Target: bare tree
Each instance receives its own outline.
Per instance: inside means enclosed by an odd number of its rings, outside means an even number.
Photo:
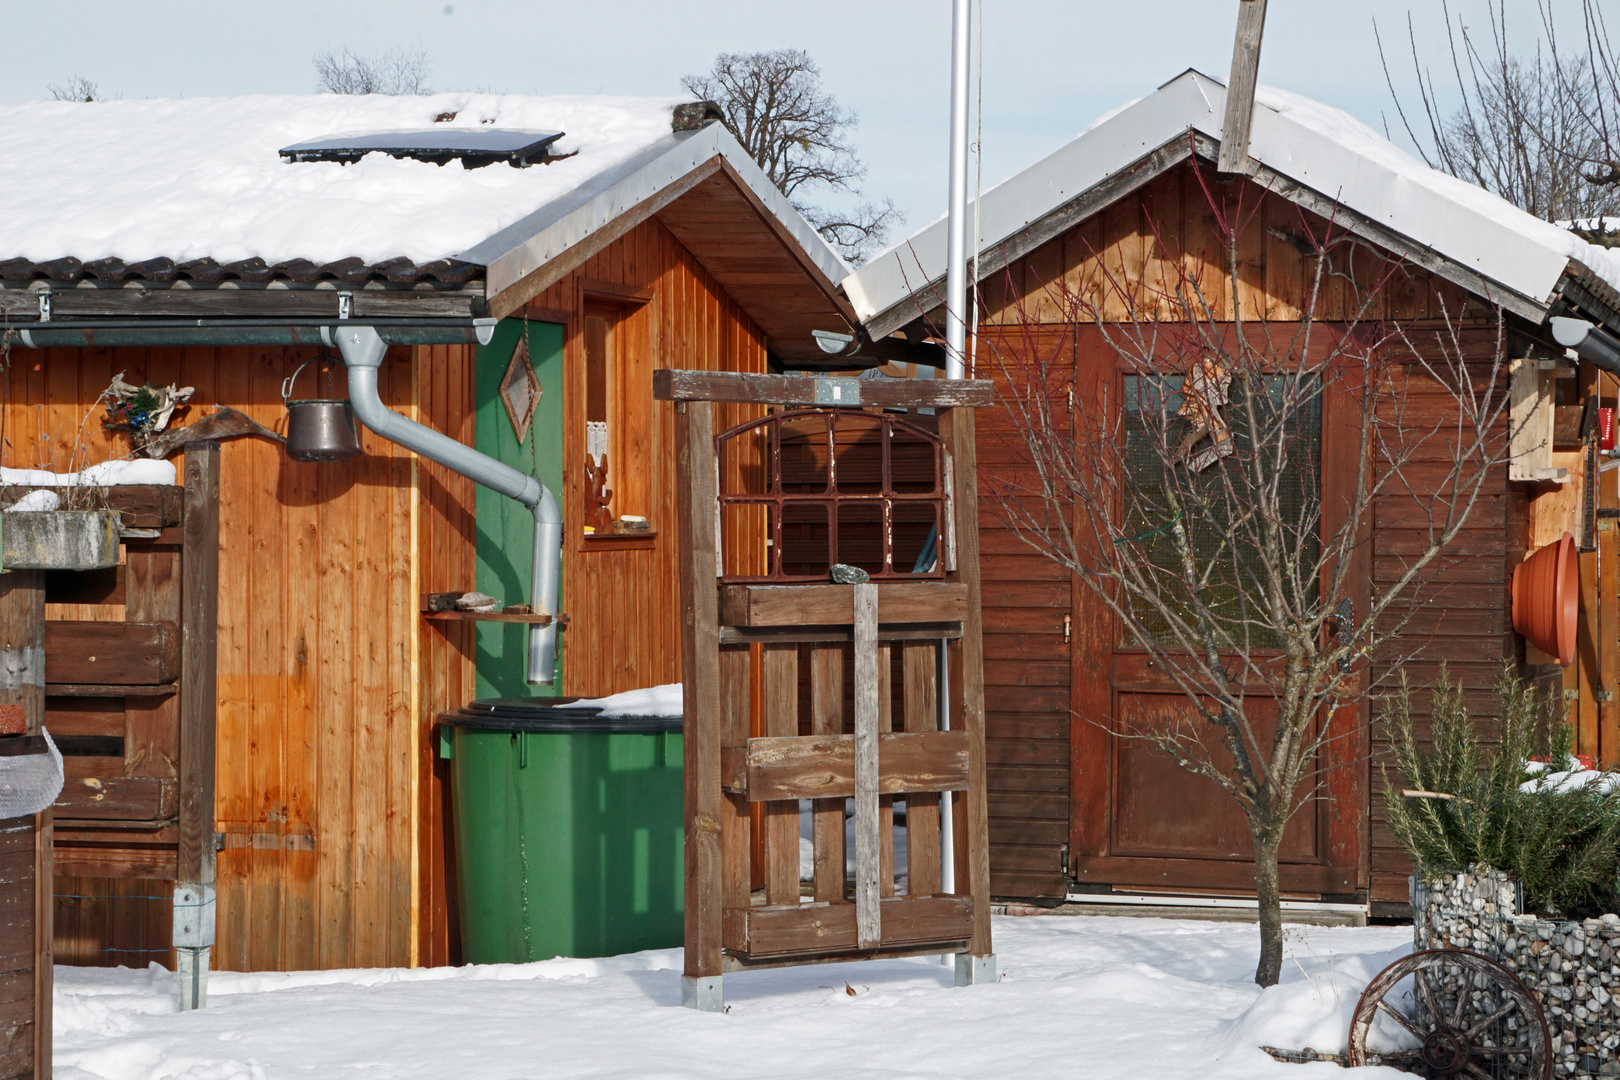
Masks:
[[[1027,545],[1071,571],[1111,615],[1127,648],[1140,649],[1184,699],[1176,716],[1132,722],[1113,716],[1080,716],[1123,739],[1141,740],[1225,791],[1243,811],[1252,837],[1262,945],[1255,980],[1264,987],[1278,981],[1282,957],[1279,852],[1290,817],[1325,796],[1326,769],[1363,730],[1356,705],[1368,691],[1368,657],[1388,663],[1411,609],[1409,595],[1464,525],[1507,447],[1506,342],[1501,318],[1468,301],[1422,332],[1384,319],[1382,297],[1409,270],[1343,231],[1301,214],[1299,226],[1277,233],[1305,254],[1307,291],[1297,323],[1247,322],[1238,296],[1241,238],[1260,231],[1258,198],[1215,193],[1205,185],[1222,244],[1220,252],[1181,252],[1161,234],[1149,238],[1151,272],[1136,278],[1098,258],[1098,280],[1044,282],[1042,304],[1057,304],[1056,319],[1026,310],[978,341],[979,356],[997,370],[1023,465],[985,482],[1006,520]],[[1366,560],[1374,503],[1411,499],[1422,533],[1393,579],[1370,580]],[[1333,432],[1333,483],[1325,483],[1325,432]]]
[[[361,56],[344,47],[339,54],[328,49],[316,54],[312,61],[317,74],[317,92],[350,95],[378,94],[402,96],[426,95],[432,92],[427,84],[430,64],[424,51],[395,49],[376,56]]]
[[[47,84],[46,88],[55,101],[94,102],[99,94],[99,84],[82,75],[74,75],[60,84]]]
[[[1525,48],[1514,50],[1502,0],[1487,12],[1487,35],[1476,34],[1459,18],[1454,24],[1445,3],[1450,73],[1440,82],[1420,61],[1417,40],[1409,20],[1408,39],[1418,101],[1403,103],[1384,56],[1385,73],[1401,125],[1429,164],[1492,191],[1530,213],[1547,221],[1566,222],[1591,240],[1614,243],[1613,229],[1604,229],[1604,219],[1620,214],[1620,74],[1599,7],[1584,0],[1583,48],[1561,48],[1549,0],[1538,0],[1543,33]],[[1448,113],[1445,100],[1459,102]]]
[[[858,118],[822,88],[819,68],[806,51],[784,49],[767,52],[719,54],[709,74],[683,76],[680,85],[695,96],[721,105],[726,126],[767,175],[832,246],[853,262],[883,243],[890,229],[904,219],[889,199],[877,204],[861,199],[858,185],[866,171],[850,140]],[[816,193],[849,195],[856,203],[845,210],[828,209],[810,201]]]

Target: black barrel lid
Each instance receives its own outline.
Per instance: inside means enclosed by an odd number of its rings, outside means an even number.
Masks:
[[[593,705],[574,705],[578,698],[495,698],[476,700],[461,708],[441,714],[438,719],[446,725],[479,729],[552,733],[629,733],[658,734],[682,731],[681,717],[653,717],[620,715],[600,719],[601,707]]]

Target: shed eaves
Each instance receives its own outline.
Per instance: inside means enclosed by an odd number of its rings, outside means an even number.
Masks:
[[[1525,312],[1545,313],[1566,270],[1586,270],[1613,288],[1620,288],[1620,253],[1590,245],[1575,235],[1532,216],[1483,189],[1429,168],[1343,112],[1286,92],[1263,87],[1258,90],[1249,156],[1262,166],[1402,237],[1494,286],[1497,298]],[[1100,119],[1073,141],[1041,161],[983,194],[980,210],[980,247],[988,253],[1156,152],[1196,133],[1219,140],[1226,93],[1220,82],[1190,70],[1146,97]],[[937,304],[944,271],[946,222],[941,218],[865,265],[841,283],[855,310],[875,335],[887,334]]]

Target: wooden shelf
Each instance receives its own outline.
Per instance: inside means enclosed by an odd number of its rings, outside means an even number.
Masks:
[[[495,612],[449,611],[423,612],[423,617],[428,620],[449,622],[460,621],[469,621],[528,624],[533,625],[548,625],[555,621],[564,625],[569,621],[566,615],[558,616],[555,620],[549,615]]]
[[[111,698],[136,696],[157,697],[170,696],[178,691],[178,683],[171,682],[160,684],[106,684],[46,683],[44,690],[47,696]]]

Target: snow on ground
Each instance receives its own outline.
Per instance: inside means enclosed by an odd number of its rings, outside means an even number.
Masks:
[[[1338,928],[1289,927],[1282,984],[1261,993],[1251,982],[1259,938],[1253,925],[1114,917],[997,917],[993,929],[1003,979],[999,985],[954,989],[951,970],[929,958],[793,968],[726,976],[727,1016],[678,1008],[681,950],[653,951],[599,960],[560,959],[524,965],[212,976],[207,1010],[175,1014],[173,976],[162,970],[56,968],[56,1080],[276,1080],[283,1077],[492,1080],[583,1077],[646,1080],[862,1080],[1078,1076],[1093,1080],[1165,1078],[1330,1078],[1344,1075],[1334,1063],[1277,1064],[1257,1044],[1342,1050],[1350,1012],[1364,982],[1410,947],[1410,927]],[[1368,1070],[1364,1075],[1398,1077],[1394,1070]]]

